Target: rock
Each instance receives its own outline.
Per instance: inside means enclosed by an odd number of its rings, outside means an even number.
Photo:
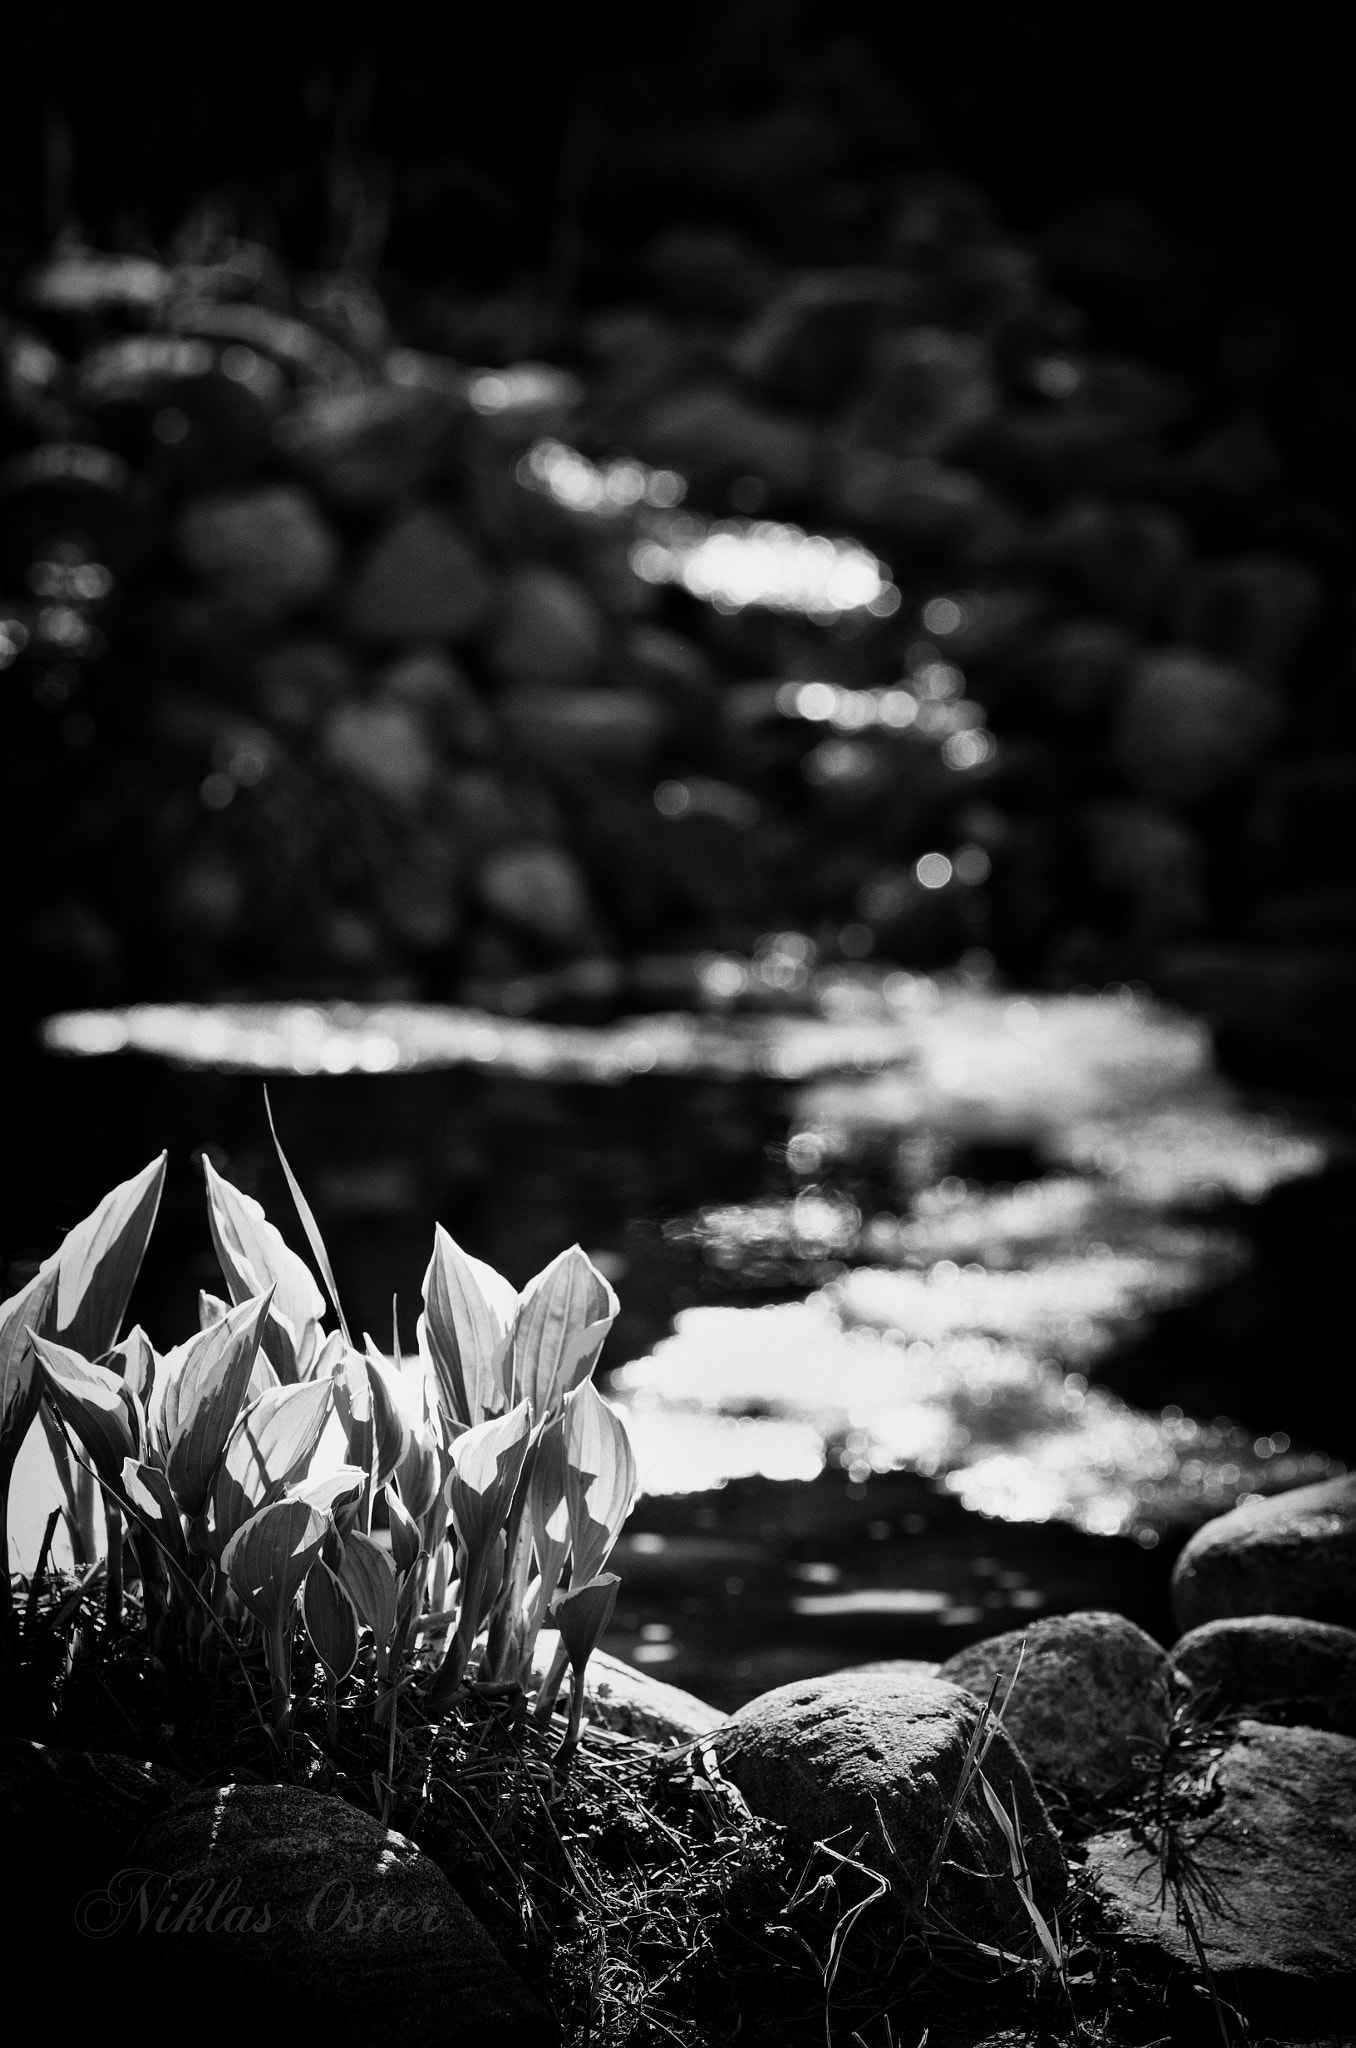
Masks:
[[[1113,799],[1088,806],[1082,815],[1090,855],[1089,870],[1093,883],[1125,906],[1126,936],[1136,947],[1157,944],[1208,924],[1202,852],[1196,837],[1178,820],[1152,806]]]
[[[538,564],[513,573],[504,587],[487,640],[486,653],[492,668],[503,681],[526,686],[566,689],[591,681],[606,647],[607,628],[605,619],[587,592],[564,571]]]
[[[891,1874],[906,1893],[917,1894],[936,1852],[979,1709],[971,1695],[948,1683],[885,1672],[841,1674],[782,1686],[742,1706],[712,1740],[723,1772],[741,1789],[753,1810],[809,1841],[830,1838]],[[972,1939],[1027,1946],[1031,1928],[1016,1892],[1003,1839],[976,1784],[961,1809],[929,1891],[930,1904]],[[989,1750],[984,1773],[1002,1801],[1015,1797],[1037,1902],[1046,1911],[1060,1898],[1066,1881],[1062,1852],[1024,1761],[1000,1728]]]
[[[1131,784],[1143,793],[1170,802],[1194,803],[1212,796],[1239,778],[1276,736],[1282,719],[1275,698],[1235,668],[1184,647],[1157,650],[1139,658],[1120,708],[1114,739],[1116,759]]]
[[[1184,1633],[1214,1620],[1264,1614],[1288,1615],[1350,1627],[1356,1626],[1356,1477],[1356,1473],[1242,1505],[1204,1525],[1188,1540],[1173,1571],[1172,1606],[1179,1627]]]
[[[572,855],[559,845],[521,843],[493,852],[480,868],[476,884],[482,903],[510,926],[556,952],[582,951],[597,938],[586,879]]]
[[[405,514],[380,536],[360,565],[345,608],[347,628],[361,641],[381,643],[464,639],[480,625],[490,608],[493,593],[489,575],[477,551],[447,516],[434,507],[423,507]]]
[[[424,724],[415,712],[399,702],[344,702],[328,715],[321,732],[321,748],[328,761],[375,793],[401,806],[416,804],[429,792],[436,766]]]
[[[668,627],[650,623],[635,624],[627,635],[624,652],[626,669],[637,684],[678,713],[709,715],[717,703],[717,688],[709,660],[699,644]]]
[[[377,510],[429,484],[452,465],[468,418],[466,406],[448,391],[406,386],[389,386],[322,394],[276,427],[275,440],[321,493],[344,510]]]
[[[939,328],[917,327],[886,337],[874,350],[866,386],[851,412],[851,437],[855,443],[874,444],[900,455],[944,456],[986,424],[998,409],[998,386],[985,344],[976,336]]]
[[[813,488],[816,475],[816,451],[813,431],[801,421],[713,383],[691,384],[657,399],[635,418],[632,439],[637,453],[649,462],[678,469],[699,493],[727,488],[735,479],[754,478],[765,484],[776,499],[801,499]]]
[[[744,315],[767,299],[777,286],[777,273],[754,247],[737,235],[719,228],[677,225],[666,230],[645,252],[644,269],[661,296],[680,311]]]
[[[603,1651],[595,1649],[585,1670],[586,1717],[606,1728],[656,1744],[669,1745],[712,1734],[727,1718],[722,1712],[680,1688],[668,1684]],[[556,1631],[544,1629],[538,1637],[533,1656],[533,1676],[539,1681],[546,1674],[559,1641]]]
[[[1248,1079],[1271,1084],[1285,1084],[1302,1074],[1305,1086],[1346,1088],[1356,1076],[1356,968],[1349,945],[1263,944],[1229,945],[1202,940],[1165,947],[1144,965],[1157,992],[1208,1017],[1214,1025],[1221,1058],[1231,1070]]]
[[[831,467],[826,499],[832,517],[854,524],[878,527],[918,546],[943,549],[970,559],[983,544],[995,558],[1003,539],[1010,538],[1016,527],[1006,507],[975,474],[926,456],[900,457],[872,447],[840,450]]]
[[[1024,669],[1031,677],[1035,692],[1050,715],[1063,726],[1084,727],[1100,724],[1112,711],[1127,684],[1137,645],[1136,636],[1122,623],[1095,617],[1076,617],[1053,624],[1033,644]]]
[[[1313,570],[1283,556],[1249,555],[1209,565],[1196,573],[1182,607],[1182,627],[1186,638],[1206,650],[1232,660],[1264,677],[1283,678],[1289,674],[1317,621],[1323,602],[1323,586]]]
[[[459,753],[490,756],[497,750],[498,740],[494,721],[464,670],[444,649],[435,645],[405,651],[381,672],[378,683],[381,698],[394,701],[415,712]]]
[[[0,1836],[4,1842],[5,1927],[13,1931],[12,1913],[33,1909],[68,1928],[75,1903],[90,1887],[107,1882],[148,1819],[188,1793],[188,1781],[174,1771],[122,1755],[71,1751],[0,1736]]]
[[[1162,1746],[1170,1715],[1173,1664],[1162,1648],[1134,1624],[1114,1613],[1084,1612],[1040,1619],[1025,1630],[1013,1630],[967,1647],[943,1664],[938,1677],[986,1701],[995,1679],[1001,1679],[1000,1706],[1021,1654],[1020,1673],[1003,1715],[1004,1725],[1039,1785],[1049,1785],[1064,1794],[1097,1799],[1135,1781],[1136,1759]]]
[[[1076,582],[1088,596],[1136,619],[1154,619],[1161,615],[1176,591],[1188,560],[1187,539],[1180,521],[1157,505],[1114,503],[1082,496],[1065,507],[1044,529],[1037,552],[1039,560]]]
[[[250,2005],[269,2037],[281,2039],[291,2026],[336,2045],[368,2043],[378,2032],[420,2048],[466,2048],[553,2039],[552,2025],[434,1861],[403,1836],[346,1802],[292,1785],[232,1784],[200,1791],[145,1828],[135,1846],[136,1874],[104,1901],[87,1900],[82,1908],[91,1934],[117,1924],[113,1939],[153,1952],[158,1996],[191,1993],[195,2014],[208,2020],[248,1982]],[[238,2010],[215,2038],[240,2029]],[[144,1899],[152,1917],[140,1930]]]
[[[1253,1719],[1284,1724],[1300,1724],[1356,1737],[1356,1630],[1293,1616],[1267,1614],[1208,1622],[1184,1635],[1173,1647],[1173,1660],[1206,1712],[1245,1712]]]
[[[339,643],[321,639],[288,640],[266,652],[255,665],[252,676],[255,701],[262,715],[274,724],[291,731],[305,731],[327,707],[357,689],[360,671],[350,652]]]
[[[1187,1894],[1219,1992],[1256,2026],[1281,2026],[1288,2041],[1302,2028],[1347,2022],[1356,2006],[1356,1740],[1308,1728],[1278,1728],[1246,1720],[1184,1804],[1177,1835],[1204,1883]],[[1171,1892],[1161,1904],[1158,1858],[1127,1829],[1094,1837],[1087,1845],[1088,1872],[1108,1908],[1113,1931],[1132,1957],[1198,1972],[1194,1951]]]
[[[810,405],[831,403],[860,371],[884,323],[903,308],[905,291],[899,271],[882,267],[850,266],[839,269],[801,273],[772,297],[732,344],[731,357],[742,376],[775,396]]]
[[[663,707],[645,692],[610,689],[571,691],[524,688],[508,692],[500,702],[500,712],[521,753],[548,773],[554,767],[585,766],[642,773],[664,735],[668,722]]]
[[[214,493],[190,501],[180,513],[176,536],[183,561],[238,613],[261,625],[272,624],[312,603],[328,590],[339,568],[340,545],[307,493],[295,485],[279,483]]]

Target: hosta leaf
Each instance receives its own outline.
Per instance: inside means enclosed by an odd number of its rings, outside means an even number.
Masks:
[[[410,1570],[422,1549],[418,1523],[404,1505],[394,1487],[387,1485],[385,1495],[391,1540],[391,1555],[397,1572],[403,1574]]]
[[[605,1573],[558,1596],[553,1604],[553,1617],[575,1673],[581,1674],[610,1620],[615,1605],[620,1579],[615,1573]]]
[[[366,1355],[365,1362],[370,1387],[373,1439],[374,1487],[383,1487],[399,1467],[409,1445],[410,1427],[398,1373],[381,1358],[370,1337],[365,1337]]]
[[[570,1536],[566,1490],[566,1459],[563,1416],[555,1419],[543,1432],[534,1451],[528,1486],[528,1514],[533,1544],[546,1599],[553,1592],[570,1545]]]
[[[121,1478],[121,1489],[136,1519],[147,1524],[161,1545],[182,1569],[188,1569],[188,1553],[181,1516],[165,1474],[154,1466],[129,1458],[124,1462]]]
[[[398,1582],[395,1568],[384,1550],[373,1539],[355,1530],[345,1539],[339,1571],[340,1582],[351,1599],[361,1620],[371,1631],[382,1650],[389,1644],[396,1625]]]
[[[138,1324],[99,1362],[120,1373],[133,1396],[143,1417],[147,1413],[153,1390],[155,1370],[155,1354],[145,1331]]]
[[[336,1283],[326,1248],[316,1220],[278,1138],[266,1085],[264,1092],[265,1109],[276,1151],[306,1235],[328,1290],[345,1343],[350,1343],[348,1328],[338,1296]]]
[[[457,1533],[470,1550],[477,1550],[489,1543],[506,1522],[531,1435],[531,1418],[525,1400],[504,1416],[479,1423],[459,1436],[451,1447],[452,1470],[447,1483],[448,1499]]]
[[[464,1428],[503,1413],[511,1404],[510,1349],[518,1296],[508,1281],[489,1266],[465,1253],[439,1224],[435,1230],[435,1249],[424,1279],[425,1314],[419,1320],[419,1342],[429,1361],[445,1414]]]
[[[269,1302],[268,1294],[238,1305],[222,1322],[192,1340],[173,1388],[173,1419],[165,1468],[179,1503],[190,1519],[198,1515],[206,1502],[217,1465],[247,1394]]]
[[[167,1155],[163,1153],[140,1173],[112,1190],[89,1216],[73,1227],[43,1268],[57,1274],[54,1334],[62,1343],[87,1358],[97,1358],[115,1345],[156,1215],[163,1186]]]
[[[426,1426],[420,1426],[411,1431],[405,1452],[393,1476],[403,1504],[416,1520],[422,1520],[437,1500],[443,1481],[443,1463],[437,1442]]]
[[[357,1657],[359,1644],[359,1619],[349,1594],[321,1556],[315,1561],[306,1577],[302,1603],[305,1625],[315,1650],[331,1681],[337,1684],[350,1674]]]
[[[229,1310],[231,1302],[200,1289],[198,1299],[199,1331],[208,1329],[223,1319]]]
[[[278,1386],[263,1394],[240,1415],[231,1432],[213,1486],[213,1532],[218,1549],[247,1518],[306,1473],[329,1415],[333,1396],[332,1382],[313,1381],[294,1386]]]
[[[326,1302],[306,1263],[287,1246],[280,1232],[267,1219],[261,1205],[225,1180],[203,1155],[211,1236],[233,1303],[238,1304],[274,1287],[273,1306],[263,1342],[281,1379],[294,1381],[304,1373],[317,1344]]]
[[[4,1482],[41,1401],[44,1379],[29,1335],[30,1329],[46,1334],[50,1330],[56,1284],[55,1272],[43,1269],[25,1287],[0,1306],[0,1488]]]
[[[347,1510],[361,1494],[365,1475],[352,1465],[346,1465],[324,1475],[296,1482],[290,1487],[289,1497],[305,1501],[333,1517],[343,1534],[343,1518]]]
[[[270,1504],[255,1514],[234,1534],[222,1554],[221,1565],[233,1591],[266,1630],[274,1630],[289,1611],[313,1562],[319,1555],[328,1525],[328,1516],[305,1500],[292,1498]]]
[[[57,1411],[83,1445],[100,1477],[116,1490],[120,1488],[124,1459],[139,1459],[141,1452],[139,1421],[134,1400],[121,1374],[104,1364],[88,1361],[73,1350],[36,1335],[33,1341],[43,1372],[48,1395]]]
[[[634,1504],[638,1483],[635,1461],[624,1422],[589,1382],[585,1382],[566,1398],[563,1422],[563,1441],[566,1465],[565,1485],[569,1511],[573,1552],[571,1579],[573,1585],[596,1577]]]
[[[590,1375],[619,1306],[614,1290],[577,1244],[556,1257],[524,1290],[514,1327],[512,1343],[514,1396],[528,1400],[534,1420],[549,1418],[559,1410],[567,1394]]]

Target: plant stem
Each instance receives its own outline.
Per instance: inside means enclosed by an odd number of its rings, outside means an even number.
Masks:
[[[107,1564],[105,1612],[106,1626],[112,1630],[120,1627],[123,1619],[124,1563],[123,1522],[121,1511],[115,1501],[106,1494],[104,1498],[104,1508],[107,1548]]]

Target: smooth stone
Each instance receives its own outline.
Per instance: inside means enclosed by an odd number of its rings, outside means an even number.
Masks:
[[[1323,610],[1325,595],[1322,583],[1310,567],[1288,557],[1258,553],[1236,557],[1201,568],[1192,579],[1181,611],[1185,637],[1207,650],[1233,660],[1263,677],[1278,678],[1289,675]]]
[[[999,1706],[1015,1671],[1018,1679],[1003,1711],[1003,1723],[1038,1783],[1064,1794],[1098,1799],[1134,1781],[1137,1758],[1161,1748],[1169,1721],[1173,1683],[1172,1660],[1150,1636],[1120,1615],[1096,1611],[1049,1617],[969,1646],[943,1664],[938,1677],[986,1700],[996,1679],[1000,1681]]]
[[[325,496],[348,511],[381,508],[433,481],[447,466],[461,441],[469,414],[465,403],[448,392],[426,388],[393,386],[322,394],[277,426],[274,439]]]
[[[713,1739],[722,1772],[738,1786],[754,1811],[811,1842],[830,1838],[891,1874],[906,1895],[917,1895],[936,1849],[980,1709],[970,1694],[937,1678],[917,1678],[884,1672],[840,1674],[784,1685],[742,1706]],[[1027,1947],[1031,1926],[1015,1887],[1003,1838],[976,1784],[957,1817],[940,1869],[932,1881],[928,1904],[971,1939]],[[1005,1807],[1015,1798],[1037,1903],[1045,1912],[1061,1897],[1067,1879],[1062,1851],[1026,1765],[1000,1726],[987,1753],[985,1775]]]
[[[874,349],[869,374],[851,415],[849,432],[858,443],[875,444],[900,455],[944,456],[989,422],[999,407],[1000,393],[989,352],[983,340],[964,332],[920,326],[884,337]]]
[[[572,689],[590,681],[601,662],[607,640],[607,622],[589,593],[570,575],[546,564],[519,569],[505,582],[487,638],[486,651],[492,669],[504,682],[531,688]]]
[[[320,598],[329,588],[340,565],[339,543],[308,494],[294,484],[274,483],[204,495],[185,504],[176,527],[181,559],[233,609],[260,625],[276,622]]]
[[[322,711],[358,689],[359,669],[351,652],[340,643],[319,639],[295,639],[282,642],[262,655],[252,671],[254,701],[268,721],[289,731],[304,732],[313,724]]]
[[[1178,1559],[1172,1577],[1172,1611],[1183,1633],[1209,1621],[1258,1614],[1288,1615],[1356,1627],[1356,1472],[1246,1504],[1206,1523],[1189,1540]]]
[[[1211,797],[1243,776],[1277,735],[1282,715],[1274,695],[1236,667],[1185,647],[1170,647],[1147,652],[1136,665],[1118,713],[1113,749],[1120,768],[1137,791],[1170,802],[1194,803]]]
[[[553,2025],[432,1858],[403,1836],[345,1801],[295,1786],[234,1784],[198,1792],[146,1827],[134,1847],[139,1879],[105,1909],[105,1919],[121,1919],[115,1939],[138,1942],[138,1956],[154,1963],[158,1997],[176,1979],[202,2016],[247,1984],[251,2010],[267,2017],[266,2034],[280,2040],[287,2024],[336,2048],[363,2048],[379,2034],[414,2048],[481,2048],[554,2039]],[[139,1931],[143,1894],[150,1904],[150,1924]],[[223,2028],[239,2031],[238,2009]]]
[[[595,932],[587,881],[573,854],[560,845],[520,843],[494,851],[482,862],[475,884],[483,904],[512,928],[555,950],[580,950]]]
[[[683,1689],[664,1682],[604,1651],[594,1650],[585,1672],[585,1718],[611,1730],[656,1744],[670,1745],[709,1735],[726,1722],[725,1714]],[[549,1667],[559,1639],[554,1630],[540,1632],[533,1654],[533,1677],[540,1682]],[[568,1697],[568,1673],[559,1698]]]
[[[417,804],[428,791],[438,766],[424,723],[418,714],[399,702],[361,701],[339,704],[327,717],[320,735],[324,758],[363,786],[398,806]]]
[[[815,435],[802,419],[716,385],[703,383],[667,392],[648,406],[633,426],[633,444],[645,460],[677,469],[699,489],[716,489],[739,477],[764,481],[774,498],[801,498],[815,486],[817,463]]]
[[[905,290],[898,270],[872,266],[847,266],[833,270],[805,272],[793,278],[767,303],[731,344],[731,358],[743,377],[778,397],[812,405],[828,404],[859,371],[882,325],[904,307]]]
[[[1256,2024],[1281,2024],[1286,2030],[1348,2020],[1356,2005],[1356,1741],[1330,1732],[1244,1721],[1205,1777],[1192,1766],[1201,1793],[1198,1810],[1179,1821],[1180,1841],[1206,1886],[1188,1897],[1219,1992]],[[1091,1838],[1087,1845],[1088,1868],[1121,1944],[1149,1961],[1197,1970],[1195,1953],[1171,1893],[1160,1903],[1160,1864],[1148,1848],[1127,1829]]]
[[[569,691],[524,687],[505,693],[498,705],[499,712],[522,754],[549,773],[553,766],[607,768],[638,773],[645,771],[669,724],[663,707],[642,691],[599,688]]]
[[[1172,1659],[1206,1709],[1221,1712],[1244,1711],[1255,1720],[1316,1727],[1356,1738],[1356,1630],[1293,1616],[1265,1615],[1210,1621],[1189,1632],[1174,1645]]]
[[[436,507],[420,507],[402,516],[378,538],[360,565],[344,611],[349,631],[361,641],[381,644],[462,639],[478,628],[493,601],[491,579],[477,550],[453,522]]]

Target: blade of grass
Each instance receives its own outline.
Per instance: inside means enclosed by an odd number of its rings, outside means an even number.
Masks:
[[[352,1341],[338,1295],[333,1270],[317,1222],[283,1149],[277,1133],[266,1084],[264,1094],[266,1114],[276,1151],[311,1249],[319,1266],[345,1342],[351,1347]]]

